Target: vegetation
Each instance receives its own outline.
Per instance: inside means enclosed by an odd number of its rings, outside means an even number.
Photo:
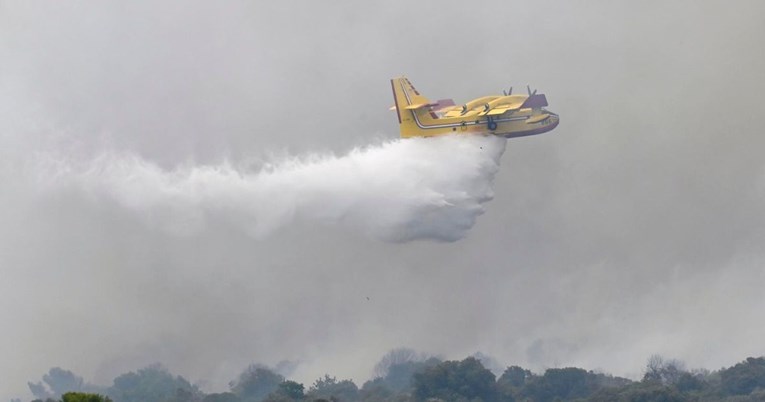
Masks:
[[[181,376],[175,377],[161,366],[155,365],[133,372],[123,374],[114,379],[113,384],[106,392],[113,399],[117,402],[145,402],[153,400],[171,402],[178,402],[193,401],[200,391]],[[159,397],[163,399],[154,399]]]
[[[29,382],[29,388],[36,398],[33,402],[347,402],[554,402],[560,401],[590,402],[744,402],[765,401],[765,357],[749,358],[731,367],[712,372],[705,370],[688,370],[682,362],[654,356],[649,359],[642,380],[634,381],[573,367],[548,369],[543,373],[537,374],[518,366],[508,366],[498,378],[475,356],[459,361],[445,361],[420,355],[409,349],[396,349],[387,354],[375,368],[376,377],[359,387],[351,380],[324,375],[306,389],[303,384],[290,380],[266,366],[251,365],[229,384],[229,392],[205,394],[182,377],[172,375],[163,367],[156,365],[118,376],[110,387],[100,387],[89,384],[71,372],[60,368],[53,368],[38,382]]]
[[[62,402],[113,402],[110,398],[102,396],[98,394],[94,394],[78,392],[70,392],[62,394]]]

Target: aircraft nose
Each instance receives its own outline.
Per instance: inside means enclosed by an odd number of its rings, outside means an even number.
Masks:
[[[550,114],[550,118],[552,122],[551,127],[551,129],[557,127],[560,121],[560,118],[558,114],[550,112],[547,112]]]

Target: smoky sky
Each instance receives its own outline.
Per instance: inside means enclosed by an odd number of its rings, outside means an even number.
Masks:
[[[27,397],[26,384],[56,365],[70,369],[93,382],[107,384],[118,374],[156,362],[216,392],[250,363],[298,362],[292,377],[307,384],[325,373],[364,382],[383,353],[400,345],[447,358],[461,358],[479,351],[501,362],[532,368],[578,366],[637,378],[652,353],[683,360],[691,367],[718,368],[765,352],[765,297],[765,167],[760,105],[765,88],[763,5],[754,1],[660,1],[312,2],[42,2],[0,1],[0,281],[3,340],[0,344],[0,398]],[[147,224],[128,208],[76,187],[40,192],[39,156],[52,153],[83,162],[108,152],[127,153],[163,169],[317,153],[343,155],[355,148],[384,143],[399,136],[388,79],[403,73],[430,99],[453,97],[458,103],[510,87],[523,91],[526,83],[546,94],[552,111],[561,115],[561,125],[548,134],[509,141],[493,184],[494,197],[463,240],[444,243],[425,240],[391,244],[344,227],[297,219],[268,236],[255,238],[226,219],[209,218],[202,230],[175,234]]]

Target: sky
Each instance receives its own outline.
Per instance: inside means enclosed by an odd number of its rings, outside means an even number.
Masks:
[[[199,1],[49,2],[0,1],[0,309],[3,340],[0,344],[0,400],[31,397],[25,385],[56,365],[73,371],[91,382],[108,385],[116,375],[158,362],[209,391],[220,391],[250,363],[296,362],[291,377],[308,384],[325,373],[363,383],[385,352],[401,346],[454,360],[480,351],[504,365],[520,365],[536,371],[572,365],[638,379],[651,354],[680,359],[689,366],[716,369],[765,352],[765,247],[765,138],[758,119],[765,78],[763,4],[757,1],[591,1],[531,1],[203,2]],[[459,103],[513,86],[520,91],[528,84],[546,94],[552,110],[561,116],[560,126],[548,134],[494,143],[478,169],[461,150],[434,140],[442,162],[408,173],[420,161],[402,152],[399,136],[388,79],[404,74],[430,99],[453,98]],[[428,195],[413,184],[398,186],[407,177],[438,184],[449,201],[478,175],[483,181],[477,196],[470,186],[461,232],[451,238],[378,236],[372,220],[384,206]],[[245,189],[259,189],[258,173],[296,165],[312,175],[293,175],[287,191],[276,174],[273,204],[249,203],[248,192],[209,191],[242,171],[228,166],[249,166]],[[302,205],[303,183],[336,183],[335,170],[313,171],[317,167],[382,151],[388,158],[346,183],[346,193],[319,186],[324,195]],[[246,221],[271,216],[283,206],[285,193],[293,211],[268,230],[251,230]],[[364,194],[335,215],[325,211],[346,194]],[[186,183],[191,192],[160,196],[168,184]],[[186,180],[211,171],[207,181]],[[248,205],[273,207],[253,212]]]

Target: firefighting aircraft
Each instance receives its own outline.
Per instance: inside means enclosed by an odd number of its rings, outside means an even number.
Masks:
[[[545,95],[536,93],[527,86],[528,95],[512,95],[512,87],[507,91],[503,91],[503,96],[496,95],[477,98],[462,105],[456,105],[452,99],[444,99],[432,102],[420,94],[406,77],[399,77],[391,80],[395,104],[390,110],[396,110],[400,126],[401,138],[436,136],[450,134],[474,134],[495,135],[509,138],[533,135],[547,132],[555,128],[559,123],[559,116],[545,109],[548,105]]]

